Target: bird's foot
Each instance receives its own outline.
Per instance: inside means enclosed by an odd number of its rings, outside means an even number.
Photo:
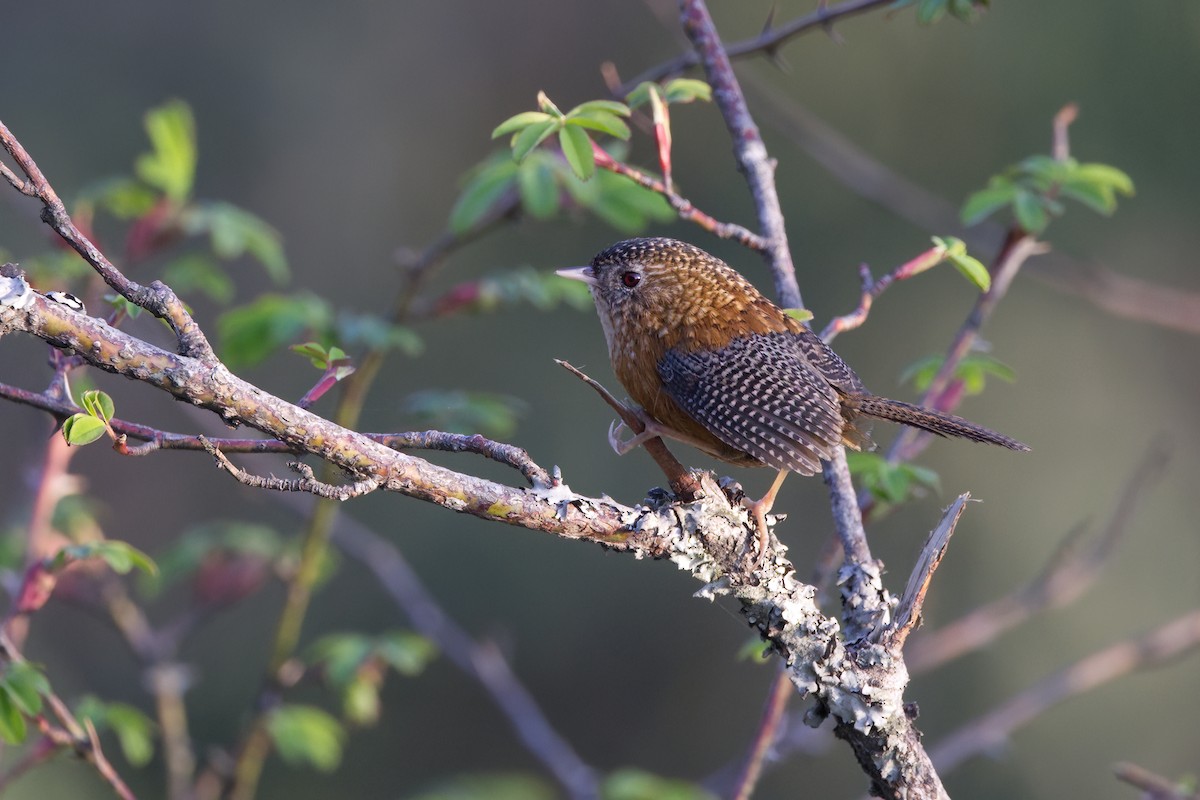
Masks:
[[[765,558],[769,544],[769,529],[765,517],[772,508],[774,497],[753,501],[748,498],[743,498],[742,502],[744,507],[748,510],[756,525],[756,536],[757,552],[753,563],[755,569],[761,569],[765,564]]]
[[[649,440],[669,434],[661,426],[638,409],[633,411],[644,426],[643,431],[626,439],[622,437],[622,431],[630,430],[623,421],[617,420],[610,424],[608,434],[608,442],[614,451],[619,455],[624,455]]]

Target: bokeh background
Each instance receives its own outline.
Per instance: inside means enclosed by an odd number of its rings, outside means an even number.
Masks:
[[[464,172],[494,150],[490,129],[546,91],[564,107],[605,95],[598,65],[610,59],[627,78],[682,51],[673,9],[640,2],[480,2],[98,3],[64,0],[53,7],[11,3],[2,14],[0,117],[22,140],[63,195],[128,167],[145,145],[141,113],[171,96],[189,101],[199,122],[199,196],[227,199],[259,214],[282,232],[297,286],[348,309],[383,312],[397,283],[396,248],[425,246],[443,230]],[[1049,612],[970,657],[913,681],[929,743],[1042,677],[1111,642],[1143,632],[1200,604],[1198,337],[1113,316],[1037,280],[1034,261],[984,332],[996,356],[1016,369],[1016,384],[994,383],[962,413],[1032,444],[1031,456],[939,441],[920,462],[940,472],[942,488],[871,529],[872,543],[898,592],[939,509],[963,489],[975,496],[931,591],[926,624],[936,627],[1032,578],[1072,526],[1103,523],[1152,437],[1167,436],[1173,456],[1100,581],[1074,605]],[[1116,0],[1001,0],[976,24],[917,25],[911,12],[866,15],[836,26],[843,42],[816,32],[783,47],[784,72],[763,60],[740,61],[739,72],[821,117],[886,165],[956,203],[1006,165],[1049,147],[1050,118],[1067,100],[1080,103],[1073,154],[1125,168],[1139,188],[1111,220],[1076,207],[1047,233],[1056,250],[1182,291],[1200,292],[1194,255],[1200,247],[1200,113],[1200,4],[1178,0],[1136,5]],[[369,496],[342,510],[401,547],[445,609],[475,634],[496,639],[563,735],[598,769],[638,766],[666,775],[700,780],[740,757],[750,738],[774,671],[736,658],[749,633],[731,605],[692,600],[695,584],[674,568],[448,513],[398,496]],[[574,490],[634,502],[662,479],[644,453],[617,459],[603,441],[610,412],[551,360],[566,357],[611,384],[600,328],[590,311],[482,315],[422,326],[423,356],[393,359],[367,405],[364,430],[411,428],[397,407],[412,390],[454,387],[519,395],[529,407],[513,440],[545,465],[557,464]],[[995,752],[944,776],[954,797],[1131,797],[1109,773],[1114,761],[1131,760],[1172,777],[1195,771],[1200,759],[1200,655],[1125,678],[1051,709]],[[331,777],[269,764],[261,797],[405,797],[461,773],[539,770],[479,688],[442,659],[418,679],[390,681],[382,723],[352,734],[342,769]],[[855,305],[860,261],[881,273],[928,246],[929,234],[839,184],[763,109],[760,119],[777,171],[802,290],[819,323]],[[293,533],[299,523],[272,498],[238,487],[203,455],[174,453],[128,460],[95,446],[73,462],[103,504],[107,532],[156,553],[198,521],[246,517]],[[888,291],[863,329],[840,337],[837,348],[877,392],[911,399],[897,379],[906,364],[943,348],[966,314],[973,292],[952,270],[938,270]],[[277,587],[209,622],[184,652],[200,679],[189,698],[199,753],[235,738],[257,686],[281,596]],[[66,697],[88,692],[148,707],[136,666],[112,631],[78,608],[54,603],[36,619],[27,649]],[[513,225],[454,254],[433,288],[523,265],[544,269],[581,263],[620,235],[582,215]],[[684,193],[716,217],[753,225],[753,211],[715,108],[695,105],[675,113],[675,170]],[[336,630],[382,631],[407,624],[362,568],[348,558],[314,603],[304,638]],[[46,417],[24,407],[0,406],[2,522],[19,525],[29,511],[28,487],[49,430]],[[864,780],[842,744],[795,757],[767,774],[758,797],[857,797]],[[777,507],[790,515],[780,532],[803,571],[831,527],[821,481],[790,480]],[[211,430],[211,423],[149,389],[100,376],[124,416],[175,430]],[[65,759],[21,779],[8,796],[105,797],[108,792],[85,767]],[[6,189],[0,208],[0,246],[19,261],[49,246],[33,206]],[[780,20],[810,11],[815,2],[713,2],[726,41],[756,35],[773,5]],[[0,381],[40,389],[48,375],[42,347],[10,337],[0,342]],[[299,397],[313,377],[293,354],[281,354],[244,375],[281,397]],[[760,259],[676,222],[652,231],[687,238],[729,259],[762,287],[770,283]],[[261,270],[247,262],[234,268],[242,300],[268,287]],[[162,793],[156,766],[126,775],[146,797]],[[437,461],[512,479],[468,456]],[[770,476],[746,471],[737,476],[755,492]],[[200,322],[212,327],[218,309],[198,303]],[[631,157],[647,164],[652,151],[643,137]],[[689,463],[715,466],[688,450]]]

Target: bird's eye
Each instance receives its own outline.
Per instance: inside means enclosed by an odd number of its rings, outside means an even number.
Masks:
[[[621,280],[624,286],[628,288],[634,288],[641,282],[641,276],[637,272],[631,271],[627,271],[622,274]]]

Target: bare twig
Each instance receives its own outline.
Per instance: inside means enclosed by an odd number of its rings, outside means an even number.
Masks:
[[[821,166],[853,192],[880,205],[922,229],[964,238],[972,251],[993,251],[1005,237],[1005,228],[997,222],[985,222],[967,229],[962,226],[956,206],[888,168],[819,118],[749,72],[742,79],[764,102],[764,108],[777,130],[807,152]],[[1041,256],[1028,275],[1060,291],[1072,294],[1115,316],[1200,335],[1200,293],[1177,287],[1161,286],[1053,251]]]
[[[744,227],[733,223],[721,222],[695,207],[691,201],[678,194],[673,187],[641,170],[614,159],[605,151],[593,142],[593,148],[597,166],[628,178],[643,187],[664,197],[681,219],[694,223],[720,238],[733,240],[750,249],[761,252],[767,249],[768,243],[764,238]]]
[[[370,493],[379,488],[381,483],[377,477],[367,477],[346,485],[336,486],[317,480],[309,466],[300,462],[290,462],[289,466],[301,475],[301,479],[284,479],[254,475],[236,466],[214,445],[203,437],[199,437],[201,442],[220,468],[232,475],[238,482],[249,487],[288,492],[307,492],[326,499],[344,501]]]
[[[892,626],[883,634],[895,648],[902,648],[909,635],[919,623],[924,600],[934,573],[944,556],[951,537],[970,497],[970,493],[963,493],[947,508],[940,523],[929,535],[899,603]]]
[[[180,353],[206,361],[215,361],[215,355],[205,336],[181,302],[166,285],[156,281],[148,286],[143,286],[125,276],[104,255],[75,225],[61,200],[30,155],[4,124],[0,121],[0,143],[10,154],[28,180],[19,184],[11,172],[6,170],[5,178],[20,192],[40,200],[45,207],[41,218],[88,262],[110,287],[134,304],[144,308],[170,325],[178,340]]]
[[[1166,440],[1157,440],[1150,448],[1131,474],[1102,533],[1084,545],[1078,545],[1078,534],[1070,535],[1041,573],[1030,583],[993,602],[983,606],[938,629],[922,633],[907,649],[906,660],[912,673],[925,672],[962,655],[979,649],[1047,608],[1060,607],[1074,600],[1097,578],[1118,542],[1130,529],[1130,521],[1146,494],[1163,476],[1168,458]]]
[[[1142,800],[1200,800],[1200,792],[1187,790],[1183,783],[1175,782],[1133,763],[1120,762],[1113,767],[1116,778],[1142,791]]]
[[[777,27],[768,24],[758,37],[729,44],[726,50],[730,58],[738,58],[763,53],[772,56],[785,43],[796,36],[815,29],[831,30],[834,22],[890,4],[893,0],[849,0],[832,6],[822,2],[814,12],[797,18]],[[617,95],[622,97],[644,81],[659,81],[684,72],[700,64],[700,59],[696,53],[690,52],[643,72],[620,88]]]
[[[642,447],[648,452],[665,474],[671,486],[671,491],[681,498],[689,499],[695,498],[699,491],[699,484],[697,480],[671,452],[661,438],[656,437],[643,443]],[[602,385],[566,361],[555,359],[558,364],[592,388],[618,415],[628,428],[636,434],[644,431],[644,424],[636,413],[618,400]]]
[[[990,751],[1003,744],[1012,733],[1058,703],[1138,670],[1143,670],[1162,665],[1200,646],[1200,610],[1194,610],[1142,636],[1118,642],[1092,654],[1014,696],[990,712],[949,734],[929,751],[934,762],[943,771],[952,770],[971,757]]]
[[[767,758],[771,752],[779,733],[789,699],[794,695],[795,690],[786,670],[780,670],[773,681],[757,731],[731,796],[735,800],[749,800],[757,785]]]
[[[774,179],[775,163],[769,156],[754,119],[750,114],[740,86],[711,17],[703,0],[681,0],[682,28],[693,45],[713,91],[713,96],[730,134],[738,168],[744,174],[754,200],[761,233],[767,244],[764,254],[773,275],[777,294],[785,308],[803,308],[803,303],[792,260],[783,216]]]

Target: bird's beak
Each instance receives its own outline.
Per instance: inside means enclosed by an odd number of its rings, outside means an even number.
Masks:
[[[565,278],[581,281],[590,286],[596,286],[596,280],[592,268],[593,267],[587,266],[578,267],[556,270],[556,274]]]

